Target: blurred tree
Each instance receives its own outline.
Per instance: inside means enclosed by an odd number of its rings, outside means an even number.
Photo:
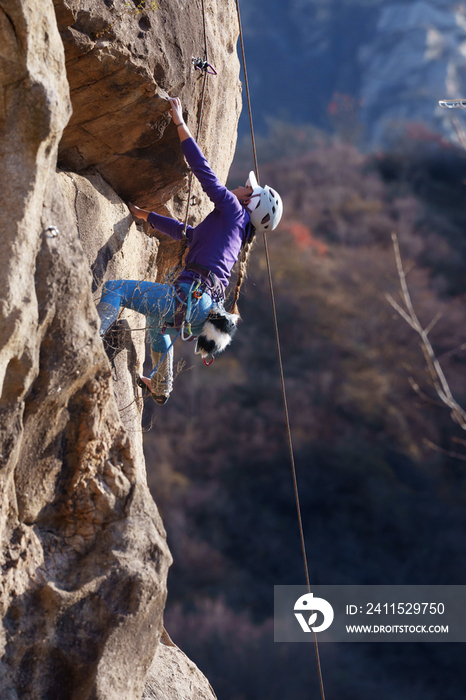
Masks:
[[[316,144],[313,151],[263,166],[260,178],[282,192],[286,208],[282,226],[268,238],[272,265],[301,500],[312,582],[324,583],[462,583],[466,575],[463,534],[466,523],[466,481],[464,464],[426,447],[425,437],[448,451],[453,439],[462,439],[462,430],[453,424],[430,391],[429,376],[416,337],[385,300],[385,292],[398,299],[399,282],[389,233],[396,228],[406,263],[412,266],[409,279],[412,298],[423,325],[442,315],[429,337],[459,401],[466,397],[465,311],[462,296],[438,294],[439,267],[427,264],[426,249],[454,256],[456,239],[448,235],[451,210],[438,207],[436,221],[429,221],[424,198],[417,195],[416,183],[388,181],[380,176],[381,162],[362,155],[349,143]],[[318,691],[309,650],[273,645],[270,629],[273,584],[301,583],[304,579],[284,426],[275,346],[263,250],[258,240],[240,302],[244,321],[232,346],[208,369],[191,358],[176,382],[174,395],[161,411],[147,407],[154,424],[145,441],[150,486],[162,512],[174,558],[170,579],[166,626],[176,642],[193,656],[225,700],[300,699]],[[346,649],[322,649],[324,667],[334,696],[372,700],[375,691],[381,700],[438,700],[435,676],[441,668],[451,678],[445,696],[453,700],[461,691],[458,670],[462,661],[460,650],[411,645],[409,657],[392,644],[380,652],[380,645],[340,645]],[[410,377],[428,398],[428,402],[412,389]],[[183,345],[177,352],[186,359],[188,350]],[[409,163],[398,164],[409,173]]]

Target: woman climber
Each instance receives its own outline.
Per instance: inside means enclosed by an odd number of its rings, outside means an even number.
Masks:
[[[100,303],[97,307],[101,321],[100,334],[103,338],[117,318],[120,307],[131,309],[145,315],[150,339],[153,370],[149,377],[139,376],[139,385],[148,390],[156,403],[162,405],[168,400],[173,384],[173,339],[180,335],[185,339],[197,338],[195,351],[210,360],[227,346],[234,333],[239,316],[237,306],[241,285],[245,275],[247,260],[255,234],[276,229],[282,214],[282,202],[278,194],[267,186],[260,187],[252,171],[245,186],[230,191],[219,182],[190,133],[183,119],[181,103],[178,98],[170,99],[170,113],[177,129],[183,154],[202,187],[215,206],[212,212],[196,227],[187,226],[186,236],[189,247],[184,266],[174,284],[162,284],[143,281],[119,280],[105,282]],[[133,215],[148,222],[153,228],[177,240],[183,239],[184,223],[139,208],[130,203],[129,208]],[[227,313],[223,306],[225,290],[233,267],[239,257],[238,275],[231,312]]]

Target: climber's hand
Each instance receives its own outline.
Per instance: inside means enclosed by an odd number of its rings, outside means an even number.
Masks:
[[[149,213],[148,211],[141,209],[130,202],[128,202],[128,207],[132,215],[137,218],[147,221],[147,217]]]
[[[183,118],[181,102],[179,98],[169,98],[168,100],[170,104],[170,113],[173,120],[177,125],[185,122]]]
[[[192,137],[191,136],[190,132],[184,121],[183,116],[181,102],[179,98],[168,98],[170,105],[170,113],[173,121],[177,127],[177,131],[180,142],[182,142]]]

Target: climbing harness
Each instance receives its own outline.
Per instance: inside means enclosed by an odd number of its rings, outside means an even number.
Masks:
[[[199,280],[202,291],[207,291],[215,303],[216,302],[221,302],[224,298],[224,288],[217,276],[207,268],[197,263],[189,263],[183,268],[187,271],[194,272]]]
[[[176,328],[183,341],[191,341],[196,339],[195,354],[201,354],[205,366],[210,366],[216,355],[222,352],[231,342],[236,332],[236,328],[239,317],[226,311],[223,305],[224,299],[224,292],[222,284],[214,273],[198,263],[188,263],[184,269],[195,273],[195,277],[187,294],[175,281],[174,287],[176,297],[179,303],[175,311],[173,322],[164,324],[161,329],[162,334],[166,332],[167,327]],[[206,291],[211,297],[213,304],[198,336],[194,336],[191,328],[192,298],[199,300]]]
[[[216,355],[224,350],[233,338],[236,331],[236,326],[239,316],[226,312],[223,306],[223,298],[213,296],[216,289],[221,286],[215,274],[198,264],[192,263],[187,265],[186,269],[195,271],[197,275],[186,294],[175,282],[174,288],[176,298],[179,303],[175,311],[173,323],[165,322],[161,328],[162,336],[166,331],[168,327],[175,328],[178,332],[167,349],[149,375],[149,380],[156,374],[161,364],[179,337],[186,342],[196,340],[195,354],[201,354],[204,364],[210,367]],[[214,301],[212,308],[204,322],[202,330],[199,336],[193,336],[191,320],[192,312],[192,300],[201,298],[209,286],[214,290],[210,295]]]
[[[451,100],[440,100],[439,102],[439,106],[444,108],[453,109],[457,108],[462,109],[466,109],[466,99],[455,99]]]
[[[297,514],[304,568],[307,587],[310,593],[310,581],[300,503],[290,424],[285,385],[277,316],[272,277],[267,242],[266,233],[264,230],[263,237],[270,292],[279,367],[287,435]],[[251,103],[246,64],[239,0],[236,0],[239,34],[244,78],[248,109],[254,164],[258,183],[259,181],[259,174],[253,124]],[[318,643],[316,633],[313,632],[321,699],[325,700],[325,695]]]
[[[194,340],[191,330],[190,319],[190,308],[191,298],[199,299],[206,291],[214,303],[205,321],[201,332],[196,339],[195,354],[201,354],[205,366],[210,366],[214,360],[216,355],[222,352],[231,342],[236,332],[239,315],[228,313],[223,306],[224,300],[224,287],[214,273],[198,263],[188,263],[185,267],[187,271],[194,272],[196,276],[188,294],[188,302],[182,289],[175,284],[176,295],[182,305],[176,310],[173,326],[182,330],[181,336],[183,340]],[[183,327],[188,327],[190,335],[185,337]]]
[[[183,341],[187,341],[194,340],[191,327],[192,303],[192,298],[199,299],[204,292],[199,279],[194,279],[187,294],[175,282],[174,289],[174,293],[177,300],[178,304],[175,310],[173,322],[165,322],[161,327],[161,334],[164,335],[168,327],[178,330]]]

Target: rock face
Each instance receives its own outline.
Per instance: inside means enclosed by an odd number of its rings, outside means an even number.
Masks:
[[[187,124],[195,135],[198,123],[203,79],[201,73],[193,68],[191,59],[204,54],[203,23],[200,5],[182,0],[165,0],[128,3],[123,0],[110,0],[105,3],[98,0],[55,0],[60,31],[64,42],[73,113],[60,145],[59,161],[64,167],[77,171],[93,165],[124,200],[129,199],[139,205],[161,211],[184,184],[187,167],[180,152],[176,130],[168,114],[167,96],[179,96],[184,106]],[[208,78],[200,137],[199,142],[220,178],[225,178],[234,153],[236,127],[241,107],[236,50],[237,26],[234,1],[212,0],[205,5],[208,58],[219,74]]]
[[[141,436],[141,400],[133,378],[144,360],[144,332],[140,315],[124,313],[127,333],[110,365],[99,336],[95,306],[104,280],[114,278],[154,279],[158,244],[135,225],[120,195],[169,212],[181,207],[169,197],[184,186],[186,171],[166,111],[163,89],[183,95],[189,120],[195,120],[200,90],[184,60],[196,44],[181,37],[185,3],[168,3],[139,15],[112,4],[55,3],[55,10],[50,0],[0,0],[0,77],[4,96],[0,113],[1,184],[0,367],[1,393],[0,413],[1,565],[0,605],[2,610],[0,679],[2,700],[71,699],[134,700],[142,698],[147,674],[159,646],[170,556],[161,519],[146,485]],[[218,92],[207,92],[205,147],[216,155],[220,173],[225,176],[234,147],[239,91],[234,29],[229,24],[234,3],[207,5],[208,36],[230,78]],[[190,663],[170,667],[181,683]],[[167,680],[166,698],[180,698]],[[220,125],[210,139],[209,125],[218,117]],[[202,25],[189,14],[197,35]],[[59,141],[61,169],[56,173]]]
[[[71,172],[59,172],[58,182],[70,209],[74,215],[74,221],[92,276],[92,296],[95,303],[99,301],[104,280],[112,279],[155,279],[158,244],[156,239],[147,237],[136,225],[126,206],[98,172],[88,172],[87,176]],[[131,439],[138,479],[145,484],[146,476],[143,452],[141,423],[142,399],[136,385],[136,373],[142,371],[145,355],[145,318],[129,310],[123,310],[120,316],[125,328],[110,342],[109,355],[111,359],[114,395],[117,403],[120,419]]]
[[[166,632],[162,637],[161,644],[149,670],[143,697],[143,700],[182,700],[189,698],[193,700],[216,700],[216,696],[210,684],[197,667],[169,638]]]

